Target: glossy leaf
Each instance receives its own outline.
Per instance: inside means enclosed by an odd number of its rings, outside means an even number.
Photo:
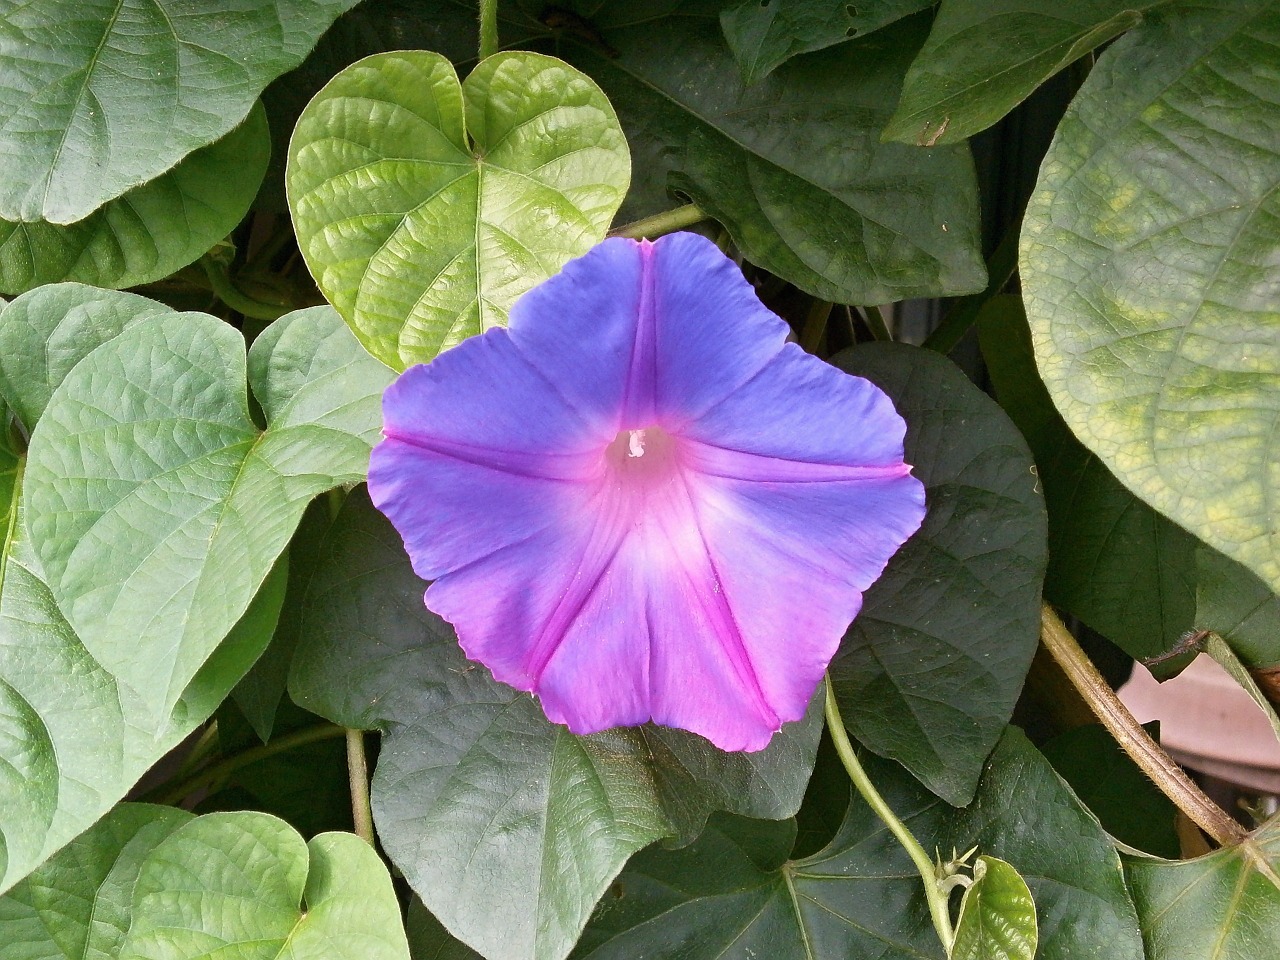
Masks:
[[[504,322],[517,297],[602,239],[629,183],[630,163],[626,143],[609,102],[590,79],[555,58],[525,52],[497,54],[478,66],[461,85],[451,63],[435,52],[400,52],[370,56],[338,74],[304,110],[292,139],[286,177],[289,201],[304,257],[322,290],[373,354],[397,369],[428,360],[463,339]]]
[[[172,312],[166,305],[133,294],[98,289],[75,282],[45,286],[19,297],[4,308],[0,322],[0,394],[29,431],[35,426],[55,389],[75,365],[97,347],[116,336],[127,327],[149,317]]]
[[[960,0],[942,0],[929,37],[906,76],[899,107],[884,132],[885,139],[926,146],[961,142],[995,123],[1053,75],[1094,49],[1139,23],[1143,10],[1158,5],[1156,0],[1084,0],[1048,5],[1009,0],[976,4]]]
[[[398,535],[360,492],[350,495],[330,534],[308,596],[289,692],[298,703],[348,727],[383,728],[385,735],[373,783],[374,814],[381,844],[429,908],[453,934],[493,960],[501,958],[561,958],[571,949],[595,903],[631,853],[658,839],[695,836],[710,812],[721,808],[759,817],[788,817],[797,810],[811,770],[821,725],[817,702],[805,720],[785,727],[766,750],[752,754],[726,754],[695,735],[646,725],[579,738],[550,723],[532,698],[495,682],[486,669],[465,659],[450,628],[422,606],[423,583],[413,575]]]
[[[0,942],[22,960],[61,960],[71,957],[99,960],[114,960],[119,956],[131,919],[133,888],[145,858],[173,831],[194,818],[190,813],[175,808],[140,804],[121,804],[0,899]]]
[[[1009,863],[994,857],[980,855],[974,865],[974,882],[965,890],[955,928],[955,938],[949,960],[1031,960],[1035,957],[1038,935],[1036,909],[1026,882]]]
[[[826,0],[746,0],[721,12],[720,19],[725,37],[748,86],[766,76],[782,63],[796,55],[819,50],[875,30],[930,5],[929,0],[866,0],[856,5]]]
[[[83,0],[70,7],[59,0],[6,0],[0,7],[0,44],[13,64],[0,79],[0,114],[8,118],[0,131],[0,155],[6,174],[0,189],[0,220],[65,224],[82,220],[104,204],[168,171],[190,152],[216,141],[241,123],[268,82],[299,63],[332,21],[356,0],[247,0],[228,10],[225,4],[171,0]]]
[[[1280,538],[1275,529],[1277,435],[1274,429],[1280,395],[1280,365],[1275,347],[1276,181],[1280,174],[1280,96],[1258,77],[1280,73],[1280,14],[1271,3],[1217,3],[1163,6],[1102,56],[1060,126],[1025,216],[1020,273],[1040,371],[1055,402],[1074,433],[1134,492],[1205,542],[1247,566],[1274,589],[1280,586]]]
[[[1019,297],[995,297],[981,311],[977,325],[984,359],[1000,402],[1027,439],[1036,460],[1036,471],[1043,487],[1049,519],[1049,565],[1045,583],[1046,597],[1055,605],[1077,617],[1137,659],[1156,656],[1173,647],[1196,620],[1196,539],[1147,505],[1122,485],[1101,461],[1077,441],[1056,410],[1037,373],[1029,331]]]
[[[390,876],[373,848],[351,833],[326,833],[306,843],[287,823],[264,814],[247,812],[204,815],[183,825],[163,840],[142,863],[133,891],[131,924],[119,960],[187,960],[192,957],[217,955],[258,960],[408,960],[408,949]]]
[[[654,847],[637,855],[618,879],[616,895],[605,899],[593,917],[579,958],[618,960],[642,955],[653,960],[743,960],[766,956],[774,960],[872,956],[886,960],[918,960],[945,956],[928,917],[919,876],[910,860],[861,799],[854,798],[840,832],[825,849],[805,859],[786,861],[792,835],[774,825],[718,817],[693,845],[673,852]],[[1143,950],[1134,910],[1121,879],[1117,854],[1099,827],[1020,733],[1011,728],[994,752],[973,805],[957,812],[928,794],[895,764],[879,761],[868,765],[873,780],[914,834],[943,851],[978,849],[1008,862],[1025,876],[1041,915],[1039,960],[1096,957],[1101,943],[1109,960],[1143,960]]]
[[[160,280],[195,260],[230,233],[247,212],[266,171],[270,142],[264,111],[256,106],[241,125],[213,144],[189,154],[172,169],[110,201],[79,222],[63,225],[40,221],[24,222],[0,221],[0,292],[21,293],[49,283],[71,280],[118,289]]]
[[[587,41],[567,35],[560,43],[561,52],[597,79],[618,110],[636,152],[648,165],[640,188],[650,194],[657,188],[688,197],[726,226],[746,258],[816,296],[837,302],[882,303],[906,298],[975,292],[985,285],[985,269],[979,251],[977,193],[971,160],[964,146],[924,152],[878,141],[910,56],[922,39],[924,24],[917,18],[789,63],[747,90],[713,16],[680,14],[601,31],[616,57]]]
[[[1006,727],[1038,641],[1040,593],[1046,562],[1046,519],[1029,452],[1018,430],[992,400],[974,387],[954,364],[933,352],[896,343],[857,347],[832,358],[837,367],[871,380],[888,394],[907,423],[906,460],[926,486],[926,515],[922,528],[901,549],[865,596],[863,610],[848,631],[830,671],[844,719],[853,735],[873,751],[901,762],[934,792],[956,806],[970,802],[985,759]]]
[[[201,314],[163,314],[138,321],[78,363],[55,391],[31,438],[26,519],[41,575],[90,654],[104,669],[133,686],[153,720],[167,713],[246,607],[286,544],[312,495],[361,478],[379,423],[378,398],[391,373],[363,352],[331,309],[318,308],[285,316],[258,338],[248,359],[249,378],[269,424],[264,433],[252,422],[247,405],[244,344],[237,330]]]
[[[1238,846],[1219,849],[1191,861],[1179,862],[1132,857],[1125,860],[1125,871],[1142,924],[1148,960],[1272,960],[1280,936],[1280,821],[1273,820]]]

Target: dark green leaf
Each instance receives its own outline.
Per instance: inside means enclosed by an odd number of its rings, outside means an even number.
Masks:
[[[955,939],[949,960],[1034,960],[1038,936],[1036,910],[1026,882],[1009,863],[983,854],[974,865],[974,881],[965,891],[955,929]]]
[[[312,495],[362,478],[379,422],[378,401],[392,374],[367,355],[328,307],[291,313],[258,337],[248,359],[249,378],[268,421],[265,433],[254,426],[247,408],[244,340],[232,327],[203,314],[160,314],[133,324],[78,363],[58,386],[32,435],[27,477],[27,524],[42,577],[87,650],[102,667],[137,693],[153,722],[171,711],[198,670],[244,611],[286,544]]]
[[[1088,52],[1138,24],[1142,11],[1158,4],[1152,0],[1082,0],[1046,5],[1014,0],[974,3],[963,0],[943,0],[928,39],[907,74],[898,108],[884,133],[885,139],[926,146],[961,142],[999,120],[1047,79]]]
[[[855,797],[840,833],[825,850],[805,859],[780,863],[789,850],[790,838],[774,824],[771,849],[764,846],[760,832],[772,826],[718,817],[694,844],[678,852],[652,848],[637,855],[618,879],[617,896],[604,898],[588,929],[582,960],[610,960],[642,956],[656,960],[748,960],[754,956],[780,960],[865,956],[888,960],[942,958],[943,952],[929,920],[919,877],[909,859],[862,800]],[[896,765],[881,761],[868,764],[873,780],[927,850],[978,849],[1008,862],[1026,877],[1041,916],[1039,960],[1105,957],[1109,960],[1143,960],[1142,945],[1133,908],[1122,881],[1119,860],[1106,836],[1021,734],[1010,728],[993,753],[974,804],[958,812],[928,794]]]
[[[181,826],[162,841],[143,862],[133,891],[132,920],[119,960],[184,960],[204,956],[223,956],[246,960],[409,960],[398,904],[386,867],[368,844],[350,833],[325,833],[306,843],[287,823],[265,814],[244,812],[205,815]]]
[[[1149,960],[1273,960],[1280,934],[1280,821],[1273,820],[1239,845],[1220,849],[1191,861],[1175,862],[1133,857],[1125,859],[1125,870],[1142,926]]]
[[[1101,725],[1091,724],[1070,730],[1051,739],[1042,748],[1045,757],[1112,836],[1131,847],[1159,856],[1176,858],[1181,852],[1175,826],[1176,808],[1123,751],[1113,737]],[[1156,735],[1156,724],[1147,724],[1148,733]]]
[[[121,804],[0,899],[0,943],[5,945],[6,957],[25,960],[63,960],[74,957],[113,960],[118,956],[130,924],[133,888],[143,863],[154,848],[180,826],[193,819],[191,814],[176,808],[138,804]]]
[[[1049,568],[1045,583],[1046,597],[1137,658],[1153,657],[1173,647],[1180,636],[1194,625],[1196,600],[1195,538],[1139,500],[1091,453],[1077,441],[1054,408],[1036,370],[1029,329],[1018,296],[996,297],[980,311],[978,327],[983,356],[1000,402],[1031,444],[1049,515]]]
[[[591,80],[557,59],[525,52],[501,53],[482,62],[461,85],[451,63],[438,54],[414,51],[374,55],[339,73],[307,107],[293,135],[286,177],[290,205],[303,254],[320,287],[372,353],[396,369],[427,360],[465,338],[502,323],[517,297],[602,239],[629,181],[630,163],[626,142],[609,102]]]
[[[934,352],[899,344],[871,344],[844,352],[832,360],[841,369],[872,380],[888,394],[907,423],[906,458],[926,487],[927,513],[922,527],[890,562],[883,576],[871,587],[831,669],[840,708],[852,734],[873,751],[901,762],[934,792],[956,806],[969,803],[985,759],[1007,725],[1038,641],[1041,587],[1047,558],[1045,513],[1025,441],[997,404],[971,384],[954,364]]]
[[[1246,665],[1253,668],[1269,668],[1280,664],[1280,598],[1251,571],[1213,550],[1200,545],[1195,556],[1197,577],[1196,628],[1212,630],[1222,636]]]
[[[416,896],[408,907],[405,926],[412,960],[484,960],[480,955],[452,936],[426,908]]]
[[[782,63],[798,54],[819,50],[878,29],[894,21],[931,5],[931,0],[863,0],[857,4],[819,0],[746,0],[723,11],[719,17],[724,34],[748,86],[766,76]]]
[[[0,190],[0,220],[69,224],[81,220],[107,202],[166,172],[192,151],[217,140],[241,123],[268,82],[300,63],[330,23],[356,0],[247,0],[232,7],[209,0],[137,2],[133,0],[81,0],[70,8],[61,0],[10,1],[0,19],[0,49],[6,50],[11,66],[0,77],[0,155],[6,163]]]
[[[1129,489],[1210,545],[1250,568],[1274,589],[1280,586],[1280,537],[1273,522],[1278,490],[1280,379],[1275,337],[1280,261],[1274,221],[1280,210],[1280,89],[1268,79],[1280,75],[1280,12],[1273,3],[1223,1],[1163,6],[1102,56],[1062,122],[1025,215],[1020,273],[1040,371],[1052,397],[1072,430]]]
[[[710,812],[721,808],[762,818],[794,815],[811,770],[821,722],[817,701],[805,720],[785,727],[766,750],[754,754],[724,753],[694,735],[659,727],[622,728],[583,738],[548,722],[533,698],[494,681],[486,669],[465,659],[450,628],[422,606],[423,583],[414,576],[396,533],[361,492],[352,492],[332,529],[307,599],[302,636],[290,681],[290,694],[302,705],[343,725],[387,731],[372,787],[375,818],[383,846],[418,894],[452,933],[491,958],[562,958],[574,944],[592,907],[631,853],[658,839],[694,837]]]
[[[19,293],[50,283],[69,279],[119,289],[162,279],[204,254],[235,227],[247,212],[265,173],[271,143],[263,110],[255,106],[244,123],[218,141],[188,155],[172,169],[110,201],[77,223],[62,225],[41,221],[22,222],[0,221],[0,292]]]
[[[964,146],[921,151],[878,141],[911,54],[922,39],[924,24],[918,18],[787,64],[747,90],[713,16],[673,16],[602,32],[617,57],[570,36],[561,41],[562,52],[599,81],[617,108],[638,157],[659,185],[689,197],[726,226],[746,258],[819,297],[837,302],[882,303],[913,297],[976,292],[985,286],[985,269],[978,247],[977,191],[971,160]]]

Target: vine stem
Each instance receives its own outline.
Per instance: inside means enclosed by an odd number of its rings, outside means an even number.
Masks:
[[[1052,608],[1045,603],[1042,607],[1041,642],[1100,721],[1131,759],[1176,806],[1221,846],[1240,843],[1247,837],[1246,829],[1212,801],[1147,733],[1119,699]]]
[[[245,294],[234,286],[225,270],[211,258],[206,256],[199,261],[214,292],[227,306],[249,318],[271,322],[289,312],[292,308],[286,305],[272,304],[257,300]]]
[[[174,805],[196,790],[214,783],[241,768],[266,758],[300,746],[342,735],[344,728],[328,722],[294,731],[269,742],[231,756],[201,769],[161,792],[161,787],[139,798],[143,802]]]
[[[954,941],[954,932],[949,913],[948,894],[940,888],[934,863],[905,825],[893,812],[871,781],[858,759],[849,739],[840,713],[829,674],[825,680],[825,714],[828,728],[837,752],[850,778],[860,794],[907,852],[923,880],[926,899],[934,928],[947,954],[950,955]]]
[[[610,232],[609,236],[636,239],[658,236],[676,231],[711,217],[695,204],[690,203],[622,226]]]
[[[375,842],[374,837],[369,787],[368,769],[365,753],[364,730],[346,729],[346,738],[348,769],[354,828],[355,833],[373,847]]]
[[[497,53],[499,48],[497,25],[497,0],[480,0],[479,5],[480,34],[479,41],[479,58],[482,60]]]

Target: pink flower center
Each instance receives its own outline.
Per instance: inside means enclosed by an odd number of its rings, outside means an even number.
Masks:
[[[616,481],[629,485],[647,487],[661,483],[672,476],[677,466],[676,440],[667,432],[657,426],[650,426],[642,429],[622,430],[606,448],[604,456],[606,468]]]

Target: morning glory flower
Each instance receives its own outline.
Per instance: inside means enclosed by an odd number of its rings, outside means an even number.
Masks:
[[[924,491],[903,460],[904,424],[887,397],[868,381],[845,374],[787,342],[788,326],[760,303],[739,269],[705,238],[682,232],[651,242],[609,239],[518,300],[506,329],[493,329],[405,372],[384,394],[384,437],[372,454],[368,484],[373,501],[400,532],[416,573],[429,582],[425,604],[454,625],[463,650],[505,683],[536,695],[549,719],[581,734],[649,721],[696,732],[724,750],[761,750],[783,723],[801,718],[867,588],[924,517]]]

